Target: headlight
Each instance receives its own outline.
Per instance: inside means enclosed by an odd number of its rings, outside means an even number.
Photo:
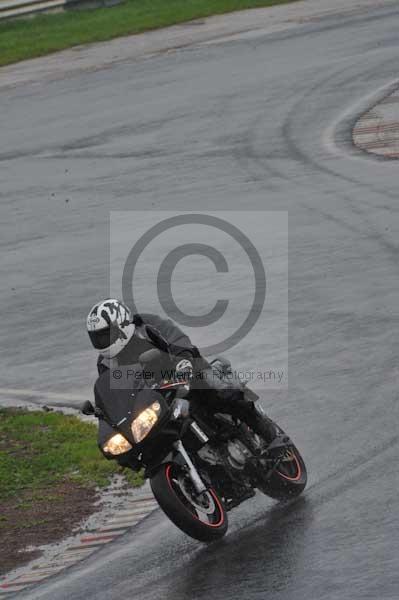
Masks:
[[[127,452],[132,449],[132,445],[119,433],[117,433],[108,440],[103,447],[103,452],[113,455],[119,455]]]
[[[132,423],[131,428],[134,438],[137,443],[141,442],[148,434],[158,420],[158,417],[161,411],[161,407],[160,403],[156,401],[149,407],[139,414],[139,415]]]

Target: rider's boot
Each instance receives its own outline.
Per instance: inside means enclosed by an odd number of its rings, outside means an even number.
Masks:
[[[239,402],[239,418],[243,421],[258,435],[269,445],[276,437],[278,433],[274,424],[273,421],[257,410],[257,409],[253,402],[244,400],[244,401]]]
[[[278,432],[272,421],[258,410],[254,402],[246,398],[242,387],[238,387],[233,385],[219,377],[215,377],[212,371],[205,371],[205,377],[204,382],[207,386],[209,397],[213,396],[213,406],[219,410],[225,411],[244,422],[269,445],[275,438]]]
[[[243,391],[238,389],[230,388],[231,389],[218,390],[218,396],[223,399],[230,414],[238,418],[247,425],[269,445],[275,438],[278,432],[272,420],[270,419],[257,408],[255,403],[245,398]]]

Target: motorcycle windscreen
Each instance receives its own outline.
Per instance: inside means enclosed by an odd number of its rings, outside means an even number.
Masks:
[[[154,402],[158,401],[162,403],[162,398],[159,393],[154,390],[148,388],[148,381],[139,377],[131,377],[131,387],[128,387],[125,383],[124,388],[120,387],[116,388],[111,371],[104,371],[98,378],[95,384],[95,404],[105,413],[107,420],[116,425],[123,420],[130,422],[137,417],[139,413]],[[142,372],[142,368],[139,364],[137,367],[137,373]]]
[[[115,374],[123,371],[111,370],[104,371],[98,378],[94,386],[95,396],[95,403],[105,414],[109,421],[116,424],[133,412],[136,395],[138,391],[145,385],[142,379],[133,375],[124,379],[123,383],[115,378]],[[142,370],[141,365],[135,365],[129,368],[129,372],[140,374]]]

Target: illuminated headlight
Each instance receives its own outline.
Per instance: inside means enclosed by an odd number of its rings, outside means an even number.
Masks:
[[[115,455],[119,455],[127,452],[132,449],[132,445],[119,433],[117,433],[109,439],[103,447],[103,451],[108,454]]]
[[[131,428],[136,443],[140,442],[146,437],[158,420],[158,417],[161,411],[161,406],[159,402],[155,402],[142,412],[139,415],[132,423]]]

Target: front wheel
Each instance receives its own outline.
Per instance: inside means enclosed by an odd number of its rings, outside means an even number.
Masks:
[[[163,511],[174,524],[187,534],[195,539],[205,542],[212,542],[224,536],[228,527],[227,515],[223,505],[215,491],[211,487],[202,494],[198,496],[190,479],[181,467],[174,463],[168,463],[162,465],[150,481],[153,494]]]

